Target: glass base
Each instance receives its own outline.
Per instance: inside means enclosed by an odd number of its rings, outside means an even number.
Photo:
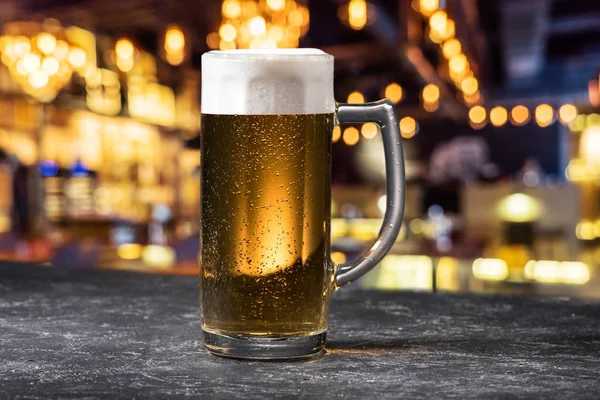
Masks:
[[[314,357],[323,354],[325,346],[326,335],[326,331],[306,336],[272,337],[263,337],[240,335],[231,336],[211,332],[203,329],[204,345],[212,354],[226,357],[244,359],[263,360],[278,360],[301,359]]]

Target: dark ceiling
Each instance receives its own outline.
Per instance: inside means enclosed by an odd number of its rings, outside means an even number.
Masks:
[[[447,11],[456,22],[458,36],[465,48],[480,81],[486,104],[524,102],[538,103],[542,101],[557,104],[568,101],[582,104],[587,101],[587,82],[597,77],[600,67],[600,0],[445,0]],[[411,32],[419,32],[426,22],[410,7],[410,0],[371,0],[377,11],[375,22],[362,31],[353,31],[338,20],[337,9],[346,0],[313,0],[308,3],[311,14],[311,27],[301,46],[322,48],[336,56],[337,83],[336,94],[341,99],[354,89],[363,90],[369,100],[379,97],[381,88],[391,80],[399,81],[405,88],[408,97],[403,104],[416,116],[427,113],[419,108],[418,93],[426,83],[437,83],[442,92],[440,114],[463,119],[467,109],[456,97],[456,89],[436,71],[443,61],[438,46]],[[68,23],[76,23],[110,35],[132,37],[149,51],[155,50],[159,34],[167,23],[177,21],[188,27],[196,38],[193,61],[198,67],[201,54],[208,50],[204,39],[208,33],[217,29],[220,21],[220,0],[11,0],[19,3],[26,13],[41,13],[54,16]]]

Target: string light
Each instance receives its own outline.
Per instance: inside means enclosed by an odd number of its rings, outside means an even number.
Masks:
[[[439,8],[439,0],[420,0],[419,3],[419,9],[422,14],[426,16],[429,16]]]
[[[535,117],[537,124],[541,127],[546,127],[550,125],[554,122],[554,110],[550,105],[546,104],[541,104],[536,107],[535,112]]]
[[[359,140],[359,130],[354,127],[349,127],[344,130],[343,135],[343,140],[346,145],[350,146],[354,146]]]
[[[364,28],[367,22],[367,5],[365,0],[351,0],[348,4],[348,21],[351,28],[355,30],[360,30]]]
[[[355,92],[350,93],[347,100],[347,103],[352,104],[360,104],[365,103],[365,99],[363,94],[362,93],[358,91],[353,91]]]
[[[504,107],[500,106],[495,106],[497,107],[492,108],[489,114],[490,121],[493,126],[498,127],[502,126],[507,122],[508,118],[508,113],[506,109]]]
[[[455,34],[455,25],[454,20],[448,19],[446,23],[445,27],[443,31],[438,31],[431,28],[430,33],[429,38],[435,43],[441,43],[446,40],[452,38]]]
[[[564,104],[559,108],[558,113],[558,117],[561,123],[565,124],[565,125],[569,123],[574,120],[577,116],[578,112],[576,107],[574,105],[570,104]]]
[[[439,100],[440,94],[439,88],[434,84],[427,84],[429,85],[425,86],[422,92],[422,97],[424,102],[427,103],[435,103]]]
[[[468,114],[470,122],[475,125],[480,125],[484,123],[486,119],[486,113],[487,115],[485,108],[481,106],[475,106],[470,109]]]
[[[232,41],[236,39],[237,33],[236,29],[233,25],[229,24],[224,24],[220,27],[219,32],[219,37],[226,41]]]
[[[225,0],[222,5],[222,12],[223,16],[227,18],[232,19],[238,18],[241,14],[241,6],[238,0]]]
[[[465,55],[461,53],[452,57],[449,61],[449,67],[451,71],[457,74],[462,74],[464,75],[467,71],[469,63],[468,62],[466,55]]]
[[[452,38],[443,43],[442,50],[444,55],[447,59],[451,59],[452,57],[456,55],[461,54],[462,50],[462,48],[461,44],[459,40],[455,38]]]
[[[414,118],[408,116],[403,118],[402,118],[399,123],[400,130],[402,137],[407,139],[411,138],[417,133],[418,127],[418,126]]]
[[[444,11],[440,10],[432,14],[430,18],[429,22],[431,29],[436,31],[439,32],[444,32],[447,26],[448,21],[448,17],[446,13]]]
[[[379,128],[377,124],[370,122],[366,123],[364,123],[361,128],[361,135],[367,139],[371,139],[374,138],[377,134],[379,130]]]
[[[471,95],[467,95],[466,93],[463,93],[463,99],[468,106],[480,105],[483,101],[483,97],[479,91],[477,91]]]
[[[384,96],[384,97],[390,100],[394,103],[396,104],[400,102],[402,100],[403,96],[403,90],[401,86],[399,84],[395,83],[390,83],[390,85],[389,83],[385,89]]]
[[[341,129],[339,125],[336,125],[333,130],[332,137],[332,141],[333,143],[337,143],[339,140],[341,136]]]
[[[519,106],[516,106],[511,110],[510,117],[512,123],[517,126],[521,126],[525,124],[529,121],[530,116],[529,111],[526,106],[521,105],[517,105]]]
[[[478,82],[476,78],[472,76],[469,76],[464,79],[461,83],[460,87],[461,87],[462,92],[469,96],[471,96],[477,92],[479,87]]]

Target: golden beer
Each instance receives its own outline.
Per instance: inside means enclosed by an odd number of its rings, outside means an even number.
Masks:
[[[271,336],[308,335],[325,331],[329,294],[333,284],[333,267],[329,261],[330,243],[329,239],[331,138],[334,116],[330,114],[294,115],[202,115],[202,166],[201,301],[201,311],[204,330],[227,335],[246,335]]]

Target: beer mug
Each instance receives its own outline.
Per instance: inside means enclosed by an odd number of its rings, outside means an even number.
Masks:
[[[210,51],[202,56],[201,135],[201,170],[200,305],[204,344],[211,353],[228,357],[255,359],[285,359],[311,357],[324,351],[330,298],[333,291],[365,274],[381,260],[395,242],[403,220],[405,192],[403,149],[394,104],[387,100],[363,104],[337,104],[333,94],[334,57],[316,49]],[[387,207],[378,239],[362,257],[347,264],[335,265],[330,258],[331,156],[332,131],[337,123],[360,123],[373,122],[380,125],[384,144],[387,181]]]

